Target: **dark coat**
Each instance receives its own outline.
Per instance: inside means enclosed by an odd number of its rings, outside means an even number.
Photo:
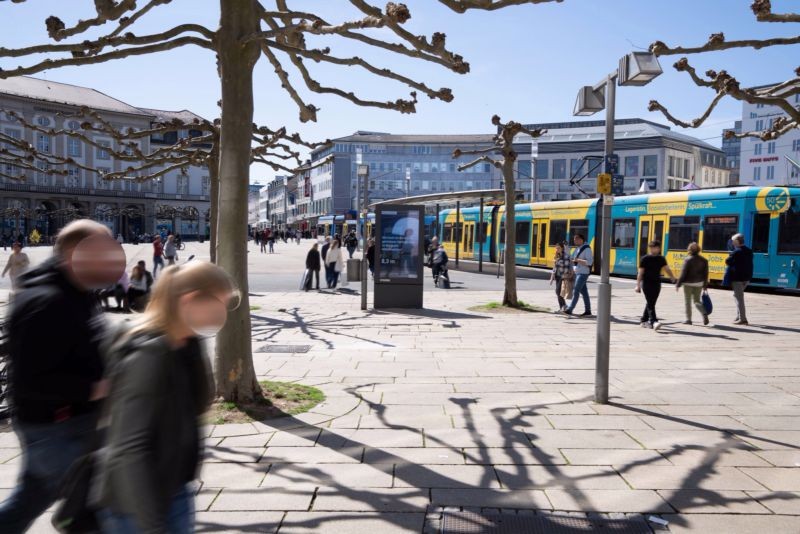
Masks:
[[[698,283],[702,282],[704,290],[708,287],[709,271],[709,267],[707,259],[699,255],[688,255],[685,259],[680,275],[677,282],[677,287],[681,286],[685,283]]]
[[[735,249],[726,260],[726,264],[729,268],[726,277],[730,282],[748,282],[752,279],[753,271],[753,251],[744,245]]]
[[[321,268],[321,263],[320,252],[317,250],[312,248],[308,253],[306,259],[306,269],[314,271],[319,271]]]
[[[106,333],[106,324],[93,293],[80,290],[72,285],[54,257],[40,266],[20,276],[20,291],[14,297],[7,326],[9,334],[8,347],[11,367],[10,388],[16,415],[22,422],[39,423],[51,423],[81,414],[90,413],[97,409],[97,403],[89,401],[93,383],[101,379],[103,374],[103,363],[99,348]]]
[[[324,262],[327,256],[327,253],[330,247],[330,243],[326,243],[322,246],[321,253],[321,257]]]
[[[192,337],[182,349],[173,350],[164,336],[140,334],[117,343],[110,351],[112,390],[110,398],[110,421],[106,454],[100,465],[100,492],[102,503],[116,513],[131,515],[143,532],[166,533],[166,518],[172,498],[185,485],[196,478],[202,455],[202,443],[199,418],[204,414],[210,402],[213,389],[208,363],[200,342]]]

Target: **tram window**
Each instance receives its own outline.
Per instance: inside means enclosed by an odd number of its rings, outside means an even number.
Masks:
[[[769,213],[759,213],[754,215],[752,239],[751,242],[751,247],[754,253],[768,253],[771,216]]]
[[[800,213],[791,211],[787,211],[780,215],[779,232],[779,237],[778,253],[785,254],[800,254]]]
[[[555,220],[551,222],[551,227],[549,239],[549,246],[553,247],[554,246],[565,241],[567,234],[567,220]]]
[[[703,249],[710,252],[724,252],[728,251],[728,244],[732,236],[739,232],[739,220],[738,216],[706,216],[704,222],[704,226]]]
[[[499,243],[504,244],[506,239],[505,232],[505,221],[501,221],[500,223],[499,232]]]
[[[569,236],[569,243],[572,244],[574,243],[574,238],[576,234],[580,234],[584,236],[584,238],[588,240],[589,238],[588,234],[589,226],[588,220],[574,220],[570,221]]]
[[[612,242],[614,248],[634,248],[636,235],[636,219],[615,219],[613,222],[613,233]]]
[[[700,220],[700,216],[685,216],[681,217],[670,217],[668,245],[669,250],[681,251],[685,251],[690,243],[697,242],[699,238]]]
[[[516,245],[529,245],[530,241],[530,222],[516,222]]]
[[[444,225],[443,236],[443,240],[446,242],[451,242],[453,239],[453,224],[451,223],[445,223]]]
[[[486,239],[488,234],[488,224],[489,223],[486,222],[482,223],[482,228],[480,225],[479,227],[480,233],[478,237],[479,242],[483,243]]]

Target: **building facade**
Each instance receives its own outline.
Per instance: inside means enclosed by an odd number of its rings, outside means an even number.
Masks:
[[[256,182],[249,185],[248,194],[248,226],[251,231],[259,227],[260,217],[260,203],[261,197],[260,193],[263,187],[260,183]]]
[[[679,190],[694,182],[699,187],[705,171],[709,171],[708,187],[728,186],[730,173],[726,166],[724,153],[719,149],[690,136],[671,131],[669,127],[641,119],[620,119],[615,122],[615,152],[619,157],[619,171],[624,177],[624,194],[634,194],[642,189],[654,192]],[[517,188],[525,192],[527,197],[540,201],[575,199],[596,196],[597,177],[604,169],[605,121],[579,121],[573,122],[526,125],[530,129],[545,129],[545,134],[537,139],[538,155],[530,172],[531,140],[529,136],[521,136],[514,142],[520,142],[516,150],[519,154]],[[570,184],[571,176],[584,177],[577,186]]]
[[[734,128],[723,129],[722,145],[722,149],[725,154],[727,163],[730,170],[731,175],[730,179],[731,185],[738,185],[740,181],[741,149],[742,140],[737,137],[728,138],[726,133],[730,132],[734,134],[741,134],[742,130],[742,121],[735,121]]]
[[[288,197],[287,192],[287,186],[288,176],[276,176],[266,187],[267,227],[276,230],[282,230],[286,228],[287,220]]]
[[[66,166],[66,175],[26,170],[6,162],[0,165],[0,233],[7,236],[28,235],[35,229],[47,239],[53,237],[61,227],[72,219],[89,217],[105,224],[115,233],[129,240],[142,233],[175,232],[186,238],[206,237],[208,231],[210,182],[208,168],[195,167],[167,172],[156,179],[140,183],[135,174],[119,180],[106,180],[93,170],[112,172],[138,166],[134,161],[116,159],[112,153],[127,150],[114,139],[90,130],[83,131],[81,121],[87,118],[74,118],[85,105],[119,131],[150,129],[154,123],[178,119],[188,123],[199,117],[188,111],[174,112],[135,107],[92,89],[26,77],[0,80],[0,131],[7,136],[28,141],[42,154],[71,159],[75,164]],[[145,155],[187,137],[201,135],[187,126],[186,130],[169,134],[144,137],[138,141],[139,148]],[[76,137],[57,133],[60,129],[78,132],[110,150],[98,148]],[[9,111],[16,113],[26,122],[50,130],[52,135],[33,130],[10,115]],[[41,171],[49,170],[41,160],[36,164]],[[164,165],[153,168],[147,172],[164,170]],[[12,150],[12,145],[6,144],[0,148]]]
[[[502,180],[500,172],[490,164],[482,163],[464,172],[457,171],[457,165],[473,160],[471,156],[452,157],[454,149],[470,150],[486,148],[492,144],[493,135],[395,135],[387,133],[360,131],[352,135],[335,139],[332,147],[312,151],[311,165],[332,155],[335,161],[299,173],[298,194],[305,211],[299,213],[304,223],[313,227],[321,215],[352,215],[358,208],[358,197],[362,194],[356,171],[359,153],[363,164],[370,166],[369,197],[371,202],[440,192],[496,188],[501,186]]]
[[[785,185],[800,185],[800,130],[794,129],[774,141],[765,141],[750,137],[741,140],[740,183],[758,186]],[[767,106],[763,104],[751,104],[744,102],[741,128],[742,132],[759,132],[769,128],[777,118],[787,116],[778,106]],[[793,105],[800,106],[800,95],[791,96]]]

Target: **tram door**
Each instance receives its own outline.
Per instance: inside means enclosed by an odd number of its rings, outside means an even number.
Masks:
[[[469,257],[470,258],[474,256],[474,240],[476,224],[475,222],[465,222],[463,226],[464,229],[462,237],[462,245],[463,257],[465,258]]]
[[[661,251],[664,255],[666,248],[665,237],[665,233],[667,225],[667,215],[654,215],[652,216],[641,216],[639,219],[639,242],[638,246],[639,256],[640,258],[648,253],[648,245],[650,241],[657,241],[661,243]]]
[[[753,223],[751,243],[753,254],[753,279],[757,279],[765,281],[771,280],[770,257],[770,239],[771,213],[756,213],[753,217]]]
[[[531,260],[531,264],[538,265],[546,265],[547,263],[546,251],[547,245],[547,220],[545,219],[532,220]]]

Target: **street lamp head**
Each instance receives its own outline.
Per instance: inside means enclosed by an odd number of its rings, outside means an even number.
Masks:
[[[663,72],[657,57],[653,54],[649,52],[633,52],[620,59],[619,68],[618,84],[621,86],[643,86],[649,83]]]
[[[362,178],[368,176],[369,174],[369,165],[363,164],[361,164],[357,166],[357,175]]]
[[[605,99],[603,89],[596,90],[591,86],[584,86],[579,91],[573,111],[573,116],[589,116],[601,111],[605,108]]]

